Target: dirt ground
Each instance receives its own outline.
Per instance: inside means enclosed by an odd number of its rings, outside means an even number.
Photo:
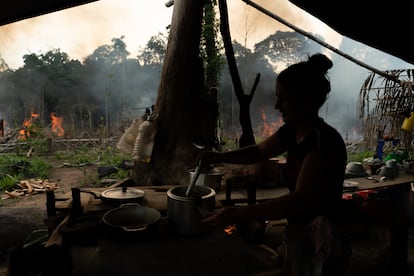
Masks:
[[[98,177],[97,166],[91,165],[78,167],[66,166],[62,164],[53,164],[53,168],[50,174],[48,181],[52,183],[56,183],[58,188],[55,191],[56,197],[59,197],[60,195],[70,193],[72,187],[87,187],[92,185],[97,181]],[[15,206],[22,207],[44,207],[45,203],[46,195],[43,193],[34,194],[25,196],[21,198],[13,199],[7,199],[3,201],[3,207],[11,207]]]

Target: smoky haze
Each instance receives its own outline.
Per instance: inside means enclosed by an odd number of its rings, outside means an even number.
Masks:
[[[138,1],[134,0],[102,0],[32,18],[6,25],[0,27],[0,55],[12,69],[16,69],[23,65],[23,55],[33,53],[45,52],[51,49],[58,48],[69,54],[71,58],[82,60],[100,45],[106,44],[114,37],[125,36],[125,41],[130,48],[132,55],[136,56],[139,47],[144,46],[151,36],[165,31],[171,20],[172,9],[164,7],[165,0]]]
[[[78,101],[64,106],[52,101],[46,102],[41,101],[45,89],[41,86],[32,86],[26,93],[16,94],[10,84],[1,83],[0,94],[2,101],[0,115],[6,117],[8,122],[15,122],[18,126],[24,118],[15,117],[29,114],[32,108],[37,108],[39,112],[45,113],[43,117],[47,121],[48,113],[56,111],[59,116],[64,116],[68,128],[80,127],[74,123],[78,117],[93,110],[93,117],[80,121],[87,126],[91,120],[97,126],[105,115],[105,108],[111,108],[109,119],[115,127],[125,120],[140,116],[145,108],[153,104],[158,88],[160,72],[139,68],[135,59],[140,45],[144,45],[152,35],[166,31],[165,27],[169,24],[172,9],[164,7],[164,1],[147,1],[147,10],[137,3],[137,1],[120,0],[116,1],[102,0],[86,5],[0,27],[2,42],[0,46],[0,54],[7,64],[11,55],[19,55],[20,63],[24,54],[43,52],[56,48],[68,53],[70,57],[81,61],[98,47],[109,43],[112,38],[125,35],[125,42],[131,54],[124,68],[117,68],[123,73],[116,77],[110,77],[107,67],[102,67],[89,77],[85,90],[75,88],[69,93],[61,95],[66,98],[75,95]],[[332,82],[332,92],[327,102],[321,111],[321,116],[334,125],[344,137],[357,140],[360,136],[359,128],[360,122],[357,116],[356,103],[361,85],[370,72],[338,55],[320,47],[301,53],[301,58],[320,50],[326,53],[332,58],[334,65],[329,74]],[[289,22],[317,35],[323,36],[326,41],[352,56],[380,70],[405,69],[413,66],[397,59],[351,40],[339,36],[324,25],[314,21],[311,17],[296,9],[287,1],[275,1],[257,0],[256,2]],[[256,134],[261,136],[266,124],[275,128],[279,122],[279,114],[274,109],[275,98],[274,93],[275,76],[287,64],[272,64],[272,68],[268,68],[261,56],[248,63],[248,68],[240,71],[246,94],[251,90],[256,73],[261,73],[261,79],[251,106],[251,117]],[[233,39],[254,52],[255,45],[279,30],[292,31],[282,24],[264,15],[240,1],[228,1],[230,26]],[[238,109],[231,82],[224,72],[220,103],[223,129],[235,137],[239,137]],[[46,79],[45,75],[33,76],[40,83]],[[83,103],[94,103],[93,107],[82,108]],[[128,12],[134,10],[140,12],[131,17]],[[149,30],[143,33],[142,26]],[[263,113],[268,118],[264,122]]]

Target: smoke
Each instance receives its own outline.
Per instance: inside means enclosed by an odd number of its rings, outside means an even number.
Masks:
[[[144,45],[150,37],[166,30],[166,26],[170,23],[172,10],[165,7],[164,0],[141,1],[129,0],[101,0],[92,3],[20,21],[6,25],[0,27],[0,54],[11,69],[16,69],[24,64],[22,58],[25,54],[45,52],[49,50],[58,48],[67,53],[71,58],[81,60],[101,45],[108,44],[112,38],[124,36],[126,44],[133,48],[129,50],[135,58],[140,46]]]
[[[165,7],[165,0],[140,1],[130,0],[101,0],[95,2],[13,23],[0,27],[0,53],[8,65],[14,70],[23,64],[22,56],[26,54],[45,52],[49,50],[58,48],[67,53],[71,58],[81,60],[95,49],[101,45],[107,44],[112,38],[125,36],[124,42],[130,47],[131,56],[135,56],[139,47],[145,45],[151,36],[166,32],[166,28],[171,22],[172,8]],[[254,44],[262,40],[277,30],[292,31],[291,29],[241,1],[227,1],[229,13],[229,20],[232,37],[247,48],[253,49]],[[272,1],[256,0],[256,3],[294,25],[307,31],[324,37],[326,41],[337,46],[340,42],[340,36],[318,20],[299,9],[287,0],[276,0]]]
[[[241,43],[244,47],[253,49],[255,43],[261,41],[278,30],[283,31],[295,31],[281,23],[242,1],[228,1],[229,11],[229,22],[233,38]],[[271,1],[263,0],[255,0],[254,2],[289,23],[306,32],[323,37],[325,41],[335,47],[340,44],[342,36],[337,33],[318,19],[308,14],[291,3],[287,0],[275,0]]]
[[[102,0],[92,3],[6,25],[0,27],[0,55],[13,70],[23,65],[23,55],[33,53],[44,53],[51,49],[58,49],[68,54],[70,58],[81,60],[101,45],[109,44],[112,38],[125,37],[124,41],[131,53],[130,58],[134,58],[140,46],[146,45],[151,36],[166,32],[166,28],[170,22],[173,8],[165,8],[165,0],[138,1],[134,0]],[[327,121],[331,122],[346,136],[358,121],[356,115],[356,101],[362,81],[369,75],[368,71],[327,50],[326,54],[333,58],[334,67],[331,73],[332,87],[332,94],[322,112]],[[326,42],[335,47],[341,47],[347,53],[358,58],[366,63],[383,70],[410,67],[406,64],[388,59],[380,58],[382,53],[370,50],[366,46],[347,41],[341,45],[343,38],[323,23],[299,9],[287,0],[253,0],[259,5],[305,31],[324,38]],[[229,20],[232,39],[237,41],[245,47],[253,49],[254,45],[277,31],[294,31],[288,27],[264,14],[240,0],[236,1],[227,1],[229,13]],[[252,111],[252,119],[262,126],[261,107],[265,106],[267,116],[275,114],[274,123],[277,117],[273,108],[274,75],[263,75],[257,90],[263,92],[255,95]],[[159,80],[152,75],[135,81],[130,86],[132,91],[136,91],[136,87],[140,87],[140,97],[148,100],[140,102],[130,102],[138,107],[150,105]],[[6,90],[3,94],[9,95],[7,99],[3,99],[2,113],[13,114],[21,110],[6,112],[11,103],[22,103],[22,99],[15,99]],[[262,68],[252,68],[256,65],[251,64],[245,91],[250,89],[256,72],[262,72]],[[148,84],[149,89],[141,88],[142,83]],[[40,91],[32,91],[32,94],[41,95]],[[40,99],[32,99],[34,103]]]

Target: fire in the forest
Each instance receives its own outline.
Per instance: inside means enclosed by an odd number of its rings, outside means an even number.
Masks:
[[[37,113],[32,112],[30,117],[24,120],[22,127],[23,128],[19,131],[19,135],[18,139],[20,140],[24,140],[28,138],[34,131],[35,133],[34,124],[35,120],[39,117],[39,114]]]
[[[262,137],[267,137],[271,135],[280,127],[284,124],[282,118],[280,116],[276,122],[268,122],[267,116],[262,108],[261,112],[261,116],[263,123],[261,134]]]
[[[30,137],[34,137],[38,131],[40,127],[36,124],[36,120],[40,117],[38,113],[32,112],[30,117],[24,120],[23,125],[22,123],[22,128],[19,132],[19,136],[18,139],[21,140],[25,140]],[[63,118],[61,117],[56,116],[55,112],[50,113],[51,121],[51,132],[55,135],[61,138],[64,134],[64,129],[62,126]]]
[[[53,133],[59,137],[62,137],[64,134],[64,130],[62,126],[63,118],[61,117],[56,116],[55,112],[52,112],[51,115],[51,129]]]

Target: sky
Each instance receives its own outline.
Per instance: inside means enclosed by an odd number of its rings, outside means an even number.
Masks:
[[[53,49],[58,49],[68,54],[70,58],[82,60],[99,46],[111,43],[111,38],[119,38],[123,36],[131,58],[135,57],[153,35],[160,33],[167,33],[166,27],[170,24],[174,6],[168,8],[164,5],[168,0],[100,0],[92,3],[0,26],[0,55],[11,69],[16,69],[23,65],[23,55],[32,53],[41,54]],[[264,14],[240,0],[227,0],[229,17],[231,37],[246,47],[252,48],[255,44],[278,30],[287,31],[293,30]],[[286,0],[255,0],[256,3],[292,24],[306,31],[323,36],[328,43],[334,46],[340,45],[341,36],[317,19],[305,13]]]

